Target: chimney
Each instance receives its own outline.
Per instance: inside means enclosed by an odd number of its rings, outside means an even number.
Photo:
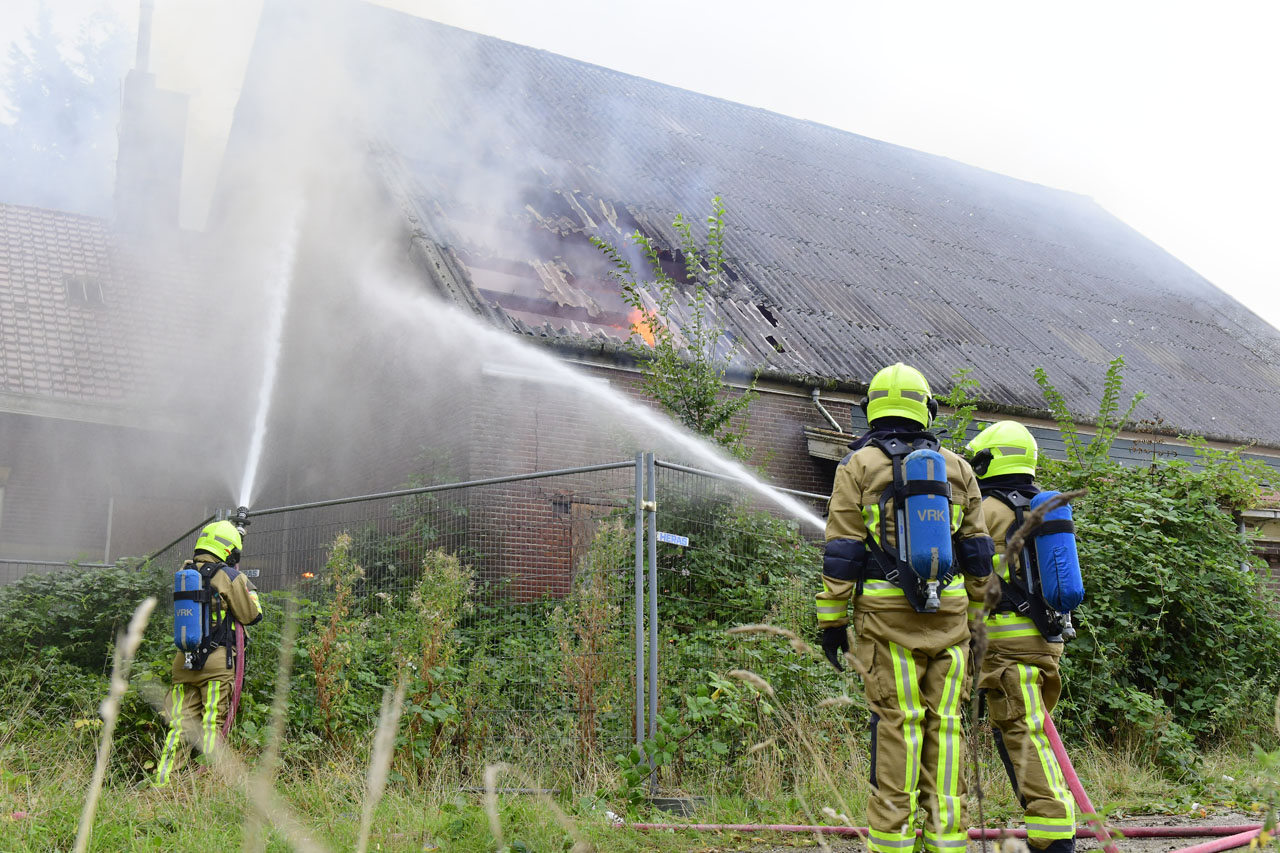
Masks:
[[[187,95],[158,89],[155,76],[148,71],[154,0],[141,0],[135,68],[129,71],[124,81],[118,145],[115,202],[116,223],[122,230],[141,233],[177,228],[188,104]]]
[[[151,32],[154,9],[154,0],[140,0],[140,18],[139,22],[137,51],[135,61],[135,68],[144,73],[149,72],[149,59]]]

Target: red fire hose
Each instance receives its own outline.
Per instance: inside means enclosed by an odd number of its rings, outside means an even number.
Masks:
[[[1115,827],[1127,838],[1175,838],[1225,836],[1217,840],[1175,853],[1212,853],[1208,846],[1221,844],[1238,837],[1244,838],[1244,844],[1261,831],[1261,824],[1243,824],[1239,825],[1142,827]],[[631,830],[672,830],[738,832],[802,832],[854,836],[868,833],[865,827],[775,824],[724,824],[632,823],[625,826]],[[1007,837],[1026,838],[1026,829],[992,829],[970,828],[967,833],[970,839]],[[1095,837],[1092,829],[1082,827],[1077,830],[1077,837]],[[1214,847],[1213,850],[1225,850],[1231,847]]]
[[[226,740],[233,725],[242,691],[245,667],[244,656],[244,629],[243,625],[237,625],[234,631],[235,639],[234,676],[232,692],[229,710],[221,729],[222,738]]]
[[[1103,823],[1097,819],[1096,812],[1078,777],[1061,741],[1051,717],[1046,713],[1044,717],[1044,728],[1055,756],[1066,778],[1070,789],[1079,807],[1088,816],[1087,822],[1106,853],[1119,853]]]
[[[1180,849],[1173,853],[1215,853],[1249,845],[1251,841],[1259,836],[1262,830],[1260,826],[1234,835]]]

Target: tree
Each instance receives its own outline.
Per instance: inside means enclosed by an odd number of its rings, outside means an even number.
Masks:
[[[970,376],[973,367],[965,367],[952,374],[953,386],[947,393],[936,395],[938,402],[951,408],[951,412],[938,415],[930,429],[938,435],[944,446],[958,454],[965,455],[965,447],[968,440],[968,431],[977,410],[979,382]]]
[[[724,277],[724,204],[718,195],[712,202],[705,248],[697,246],[691,223],[678,214],[672,224],[681,242],[677,252],[666,253],[654,240],[637,230],[628,238],[639,247],[649,267],[652,280],[642,280],[617,248],[597,236],[591,239],[615,267],[609,275],[621,284],[623,299],[637,312],[629,344],[633,352],[645,364],[643,386],[661,407],[690,430],[716,442],[736,458],[744,461],[752,452],[742,444],[747,426],[746,412],[756,395],[754,378],[744,394],[731,393],[724,377],[737,351],[737,345],[725,343],[725,326],[715,315],[707,299],[707,289],[721,283]],[[666,257],[683,262],[684,280],[678,283],[662,265]]]
[[[128,42],[119,21],[101,9],[89,18],[72,41],[55,32],[49,5],[41,3],[34,27],[8,48],[2,84],[6,115],[0,127],[0,185],[5,189],[3,201],[103,215],[111,209],[119,102],[119,82],[128,62]]]

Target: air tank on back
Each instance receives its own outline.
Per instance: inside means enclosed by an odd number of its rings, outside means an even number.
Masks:
[[[906,560],[926,586],[925,610],[936,611],[940,605],[938,591],[941,584],[951,577],[953,559],[950,516],[951,512],[945,459],[938,451],[922,448],[911,452],[903,462],[903,477],[907,490],[902,522],[905,529],[903,540]]]

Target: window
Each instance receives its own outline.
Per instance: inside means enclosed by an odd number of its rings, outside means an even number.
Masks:
[[[63,278],[70,304],[77,305],[100,306],[105,303],[104,292],[101,281],[94,277],[86,275],[67,275]]]

